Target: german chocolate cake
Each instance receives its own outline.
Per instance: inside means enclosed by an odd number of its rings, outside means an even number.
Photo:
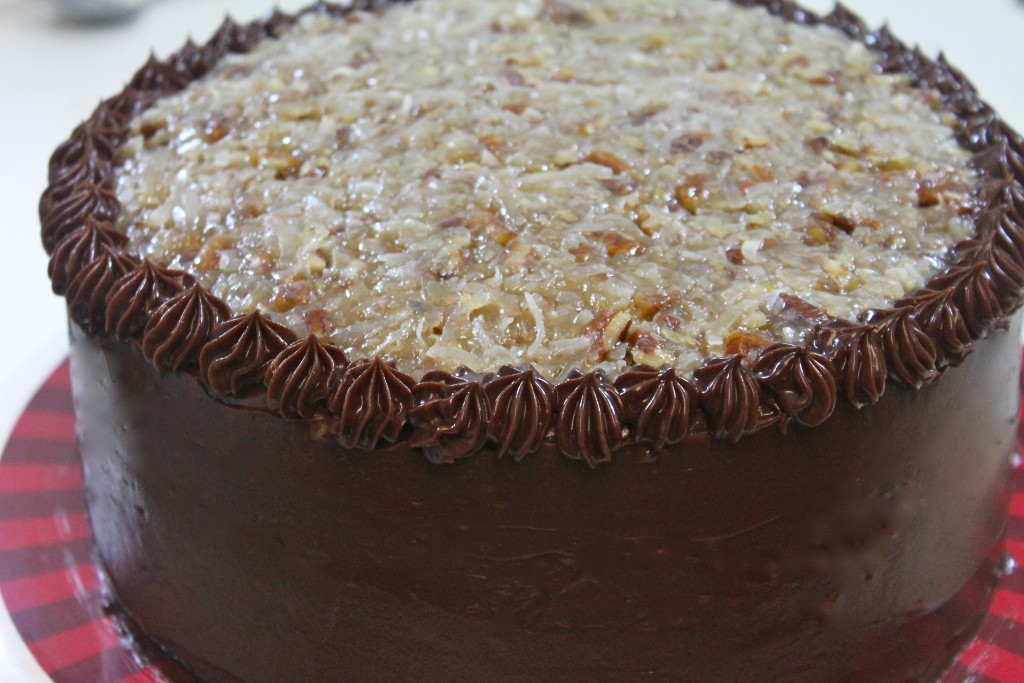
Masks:
[[[935,61],[839,7],[822,17],[782,0],[357,0],[351,8],[320,2],[294,16],[277,12],[245,26],[227,20],[208,42],[147,63],[56,150],[39,210],[54,292],[66,296],[71,324],[73,386],[90,519],[113,606],[141,650],[163,659],[175,680],[230,681],[934,681],[976,631],[1004,563],[1003,539],[1017,420],[1021,299],[1024,288],[1024,143],[942,56]]]

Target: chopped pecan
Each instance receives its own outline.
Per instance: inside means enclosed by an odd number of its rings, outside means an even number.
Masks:
[[[303,282],[288,282],[280,284],[274,288],[274,294],[270,301],[271,307],[278,312],[285,312],[292,309],[297,305],[308,301],[308,288]]]
[[[576,26],[585,26],[592,23],[590,18],[587,13],[580,9],[573,6],[572,3],[564,0],[545,0],[543,5],[542,16],[553,22],[566,24]]]
[[[529,107],[529,103],[522,101],[518,101],[516,102],[512,102],[502,105],[502,110],[511,112],[520,116]]]
[[[603,231],[594,233],[605,247],[608,257],[614,257],[619,254],[634,255],[643,251],[643,246],[638,242],[624,236],[620,233],[615,231]]]
[[[856,224],[853,219],[841,213],[828,210],[822,210],[818,212],[818,218],[834,226],[847,234],[852,234],[856,228]]]
[[[501,246],[506,247],[517,236],[516,232],[509,227],[501,215],[491,212],[474,212],[465,223],[467,227],[473,234],[482,234],[489,240]]]
[[[670,152],[673,154],[679,154],[693,152],[704,144],[707,138],[707,134],[701,133],[686,133],[672,140],[670,144]]]
[[[322,309],[316,309],[304,312],[303,316],[304,320],[310,333],[318,337],[325,337],[331,328],[331,321],[326,311]]]
[[[631,164],[624,159],[609,151],[599,149],[590,152],[585,158],[585,161],[607,167],[617,174],[622,173],[631,168]]]
[[[679,205],[691,214],[696,214],[697,210],[703,202],[709,198],[710,194],[709,190],[705,187],[706,177],[702,174],[694,174],[687,177],[684,182],[675,188],[674,195]]]
[[[457,216],[442,220],[437,226],[443,229],[447,229],[466,225],[466,218],[462,216]]]
[[[508,142],[497,136],[489,133],[480,136],[480,143],[485,147],[487,151],[500,159],[504,159],[505,154],[508,150]]]
[[[803,243],[809,246],[820,246],[833,243],[838,236],[838,232],[832,224],[816,219],[812,219],[810,223],[805,227],[804,235],[802,239]]]
[[[502,75],[511,86],[523,87],[527,85],[527,81],[521,72],[515,69],[507,68],[502,72]]]
[[[815,153],[820,154],[824,152],[829,146],[829,139],[823,136],[816,136],[818,137],[811,138],[804,141],[804,144]]]
[[[224,235],[215,234],[206,240],[194,261],[196,270],[203,272],[215,269],[219,266],[220,255],[222,251],[232,248],[235,245],[232,239]]]
[[[211,144],[219,141],[225,137],[230,130],[227,117],[222,111],[213,111],[204,118],[202,134],[204,141]]]
[[[823,323],[829,321],[829,316],[815,306],[796,295],[788,294],[781,294],[780,298],[783,303],[783,312],[797,316],[811,323]]]
[[[650,320],[663,310],[670,307],[674,302],[673,297],[663,292],[649,291],[635,293],[632,299],[634,305],[640,313],[643,320]]]
[[[600,182],[604,187],[617,196],[624,196],[629,194],[636,189],[635,184],[628,180],[625,180],[615,177],[603,179]]]
[[[762,165],[758,164],[752,164],[748,171],[751,179],[758,183],[769,182],[774,180],[774,174],[769,169]]]
[[[941,200],[941,193],[939,188],[928,179],[924,179],[916,186],[916,192],[918,199],[918,206],[923,208],[938,205]]]
[[[766,348],[774,344],[774,340],[752,333],[744,331],[735,331],[726,336],[725,342],[726,354],[731,355],[745,355],[754,350]]]
[[[745,261],[742,251],[742,248],[740,244],[736,244],[726,249],[725,253],[727,260],[734,265],[743,265]]]
[[[630,123],[636,126],[643,125],[656,116],[667,109],[667,105],[663,104],[655,104],[646,106],[628,113]]]
[[[280,180],[296,177],[304,162],[302,158],[294,154],[269,153],[263,157],[262,165],[266,168],[272,169],[275,173],[275,177]]]
[[[598,314],[587,326],[587,334],[592,340],[590,351],[593,357],[602,361],[607,357],[607,353],[617,342],[625,342],[629,334],[629,330],[632,325],[632,320],[628,314],[622,311],[606,310],[601,310]]]
[[[569,253],[573,254],[578,262],[584,262],[597,255],[597,249],[591,244],[587,242],[583,242],[568,249]]]

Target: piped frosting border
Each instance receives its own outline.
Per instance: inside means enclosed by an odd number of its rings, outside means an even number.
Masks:
[[[596,469],[632,442],[656,453],[699,433],[734,442],[770,425],[816,427],[828,419],[841,399],[859,408],[878,402],[889,384],[918,390],[970,356],[974,342],[1006,322],[1024,301],[1024,141],[980,98],[974,86],[941,55],[935,61],[902,43],[885,27],[873,31],[842,5],[821,17],[787,0],[732,0],[735,5],[758,8],[798,24],[831,26],[879,53],[882,71],[908,73],[916,87],[934,88],[958,120],[957,141],[971,153],[982,182],[975,190],[974,235],[953,247],[953,265],[889,309],[870,311],[856,322],[833,319],[820,323],[804,345],[776,344],[751,357],[711,358],[689,378],[668,367],[634,366],[612,381],[601,371],[575,372],[556,386],[530,366],[505,366],[493,372],[430,372],[417,381],[378,358],[349,360],[341,349],[311,336],[303,340],[261,312],[237,315],[186,273],[168,270],[124,251],[126,238],[113,227],[120,209],[113,189],[115,160],[132,118],[165,95],[179,91],[208,72],[226,54],[246,52],[263,39],[274,38],[304,14],[317,13],[340,17],[354,11],[379,11],[406,0],[358,0],[348,7],[319,1],[294,16],[277,11],[244,26],[228,18],[204,46],[189,42],[165,61],[151,56],[120,94],[104,101],[50,157],[49,184],[39,203],[43,244],[50,256],[49,273],[54,293],[65,296],[72,321],[93,337],[134,340],[159,371],[189,373],[218,401],[271,411],[287,420],[319,421],[344,448],[371,450],[402,444],[417,448],[433,463],[451,463],[491,446],[498,456],[520,460],[551,443],[564,455]]]

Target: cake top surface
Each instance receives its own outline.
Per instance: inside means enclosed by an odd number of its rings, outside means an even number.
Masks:
[[[421,0],[377,14],[307,15],[278,38],[222,60],[211,73],[149,109],[134,121],[116,173],[121,225],[133,250],[161,264],[187,270],[237,312],[262,310],[303,337],[310,331],[344,349],[349,358],[382,356],[410,373],[467,366],[478,371],[526,361],[556,380],[575,368],[601,368],[613,374],[636,363],[692,370],[705,359],[765,346],[773,341],[799,342],[823,315],[852,319],[868,309],[886,307],[945,267],[948,249],[971,232],[971,192],[978,179],[936,92],[912,87],[907,75],[880,73],[877,54],[831,28],[802,26],[715,0],[533,1]]]
[[[816,427],[831,417],[841,398],[856,408],[878,404],[889,386],[918,390],[966,360],[984,336],[1005,328],[1024,300],[1024,139],[1007,125],[954,66],[908,47],[884,27],[873,31],[842,6],[821,17],[787,0],[734,0],[732,4],[762,8],[733,15],[727,3],[688,3],[690,24],[701,21],[738,46],[771,27],[757,45],[691,63],[690,82],[748,79],[754,89],[704,87],[684,111],[709,131],[693,136],[656,101],[682,95],[647,90],[642,112],[620,106],[618,124],[599,115],[600,147],[589,123],[556,135],[550,127],[573,109],[539,106],[543,89],[527,66],[573,31],[595,31],[641,5],[497,4],[487,25],[464,5],[358,0],[353,7],[319,1],[294,16],[276,12],[242,26],[229,19],[201,46],[190,41],[164,61],[151,56],[120,93],[104,101],[53,153],[39,210],[52,290],[66,298],[72,328],[114,345],[133,342],[158,371],[189,374],[216,400],[311,423],[317,434],[351,450],[410,444],[435,463],[452,463],[492,444],[498,457],[522,458],[548,448],[597,468],[625,449],[644,459],[704,434],[733,442],[772,425]],[[431,33],[475,28],[488,37],[460,57],[471,64],[503,36],[533,22],[554,32],[525,58],[505,57],[498,77],[461,84],[442,121],[430,121],[439,104],[414,105],[413,90],[389,101],[381,80],[432,62],[450,70],[453,63],[423,56],[458,37]],[[482,119],[497,127],[505,113],[537,120],[496,140],[477,130],[475,154],[438,144],[445,163],[406,173],[426,152],[409,146],[432,130],[465,141],[459,122],[504,86],[522,98]],[[608,221],[606,229],[586,231],[541,212],[558,192],[567,205],[596,188],[573,177],[581,167],[615,198],[580,207],[578,223]],[[581,85],[584,71],[598,61],[604,78],[620,32],[589,42],[593,58],[551,80],[550,89]],[[394,70],[366,76],[362,92],[352,74],[380,61],[384,48],[415,43],[427,51],[392,61]],[[289,56],[312,55],[316,74],[339,73],[352,92],[332,99],[322,78],[313,88],[303,65],[283,66]],[[502,330],[527,329],[519,293],[535,326],[522,345],[494,345],[493,310],[507,304]],[[760,128],[724,129],[784,85],[788,92]],[[443,320],[430,345],[409,342],[407,309]],[[647,277],[686,279],[693,285],[653,295],[630,290]],[[556,358],[596,320],[577,369]],[[687,28],[663,1],[644,8],[669,14],[647,24],[652,32]],[[451,272],[429,268],[453,241],[470,236]],[[558,159],[534,138],[576,142],[577,161]],[[551,285],[529,279],[567,251],[573,256]],[[485,206],[474,203],[497,186],[525,203]],[[671,183],[673,165],[689,153],[695,182]],[[606,303],[618,282],[620,311],[598,315],[581,304]],[[729,322],[721,311],[755,303],[754,322]],[[639,81],[623,77],[591,86],[637,89]],[[830,54],[843,64],[816,74],[810,67]],[[359,58],[345,42],[369,27]],[[743,73],[739,66],[757,55],[770,67]],[[462,288],[447,309],[442,295],[450,281]],[[434,370],[453,356],[470,368]],[[338,275],[339,262],[362,272],[359,278]],[[512,141],[530,152],[514,166]],[[413,138],[388,125],[403,116]],[[339,114],[352,100],[359,104],[337,128]],[[532,175],[551,180],[526,193]],[[362,323],[354,343],[339,335]],[[812,103],[831,101],[823,120]],[[442,78],[424,96],[447,92]],[[482,290],[499,303],[474,304]],[[655,365],[667,347],[677,360]],[[807,139],[794,120],[821,134]],[[624,231],[622,210],[639,232]],[[361,194],[375,177],[379,194]],[[413,215],[394,195],[422,209]],[[501,366],[473,367],[481,357]],[[530,167],[531,154],[551,162]],[[784,242],[794,225],[802,238]],[[778,68],[779,53],[796,60]],[[800,250],[824,246],[826,256]]]

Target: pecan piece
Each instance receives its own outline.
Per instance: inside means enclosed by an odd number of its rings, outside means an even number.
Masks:
[[[631,164],[626,160],[609,151],[599,149],[590,152],[585,158],[586,161],[606,167],[612,170],[615,174],[623,173],[631,168]]]

